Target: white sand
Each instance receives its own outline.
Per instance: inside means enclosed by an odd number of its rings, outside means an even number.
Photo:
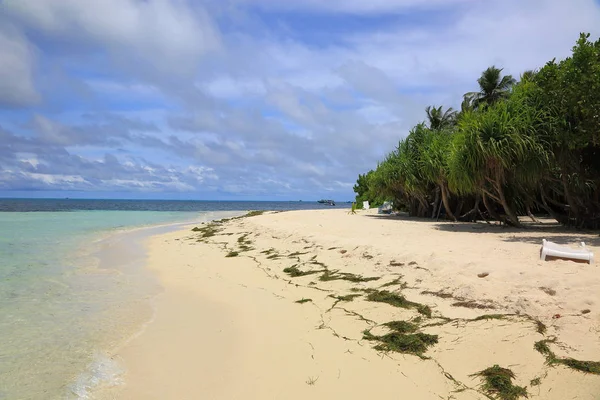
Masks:
[[[218,235],[208,238],[208,243],[195,241],[198,235],[187,230],[153,237],[149,244],[149,267],[158,274],[165,291],[156,300],[156,316],[147,328],[114,356],[127,368],[126,384],[99,397],[131,399],[362,399],[369,397],[420,399],[484,399],[478,378],[471,375],[495,364],[511,369],[516,375],[515,384],[526,386],[531,399],[598,399],[600,395],[600,376],[582,373],[563,366],[546,366],[544,357],[533,349],[534,342],[556,336],[557,342],[549,346],[560,357],[600,361],[600,270],[597,266],[560,260],[548,262],[539,261],[541,238],[572,245],[583,240],[594,250],[600,248],[598,235],[563,233],[554,230],[521,232],[483,224],[453,224],[375,215],[371,211],[349,216],[345,210],[329,210],[301,211],[263,215],[229,222]],[[404,294],[408,300],[430,305],[434,318],[421,324],[441,322],[440,316],[456,319],[448,323],[422,328],[422,332],[439,335],[439,342],[424,354],[429,360],[407,354],[378,352],[372,348],[378,343],[362,339],[365,328],[378,335],[388,331],[379,324],[394,320],[408,320],[419,315],[414,309],[395,308],[387,304],[365,301],[365,292],[351,292],[351,288],[376,288],[399,277],[406,287],[395,285],[382,288]],[[324,268],[314,262],[323,263],[328,269],[381,278],[364,284],[340,280],[321,282],[318,274],[292,278],[282,270],[297,263],[302,271]],[[239,249],[238,238],[246,233],[253,249],[230,258],[223,257],[232,249]],[[466,321],[484,314],[521,314],[497,320]],[[361,294],[353,301],[338,302],[329,295]],[[455,306],[457,302],[473,301],[490,309],[477,309]],[[548,326],[545,336],[536,332],[534,318]],[[442,292],[453,298],[443,298],[423,292]],[[530,380],[540,377],[541,385],[531,387]],[[280,256],[269,260],[268,248]],[[294,302],[302,298],[313,300],[302,305]],[[294,252],[307,253],[289,257]]]

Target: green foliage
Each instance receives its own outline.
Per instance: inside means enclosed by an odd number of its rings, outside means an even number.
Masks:
[[[305,298],[295,301],[295,303],[302,304],[309,302],[312,302],[312,299],[306,299]]]
[[[331,297],[339,301],[343,301],[350,302],[354,300],[356,298],[362,296],[359,294],[349,294],[347,295],[332,295],[328,296]]]
[[[513,385],[512,381],[515,377],[514,373],[509,369],[503,368],[498,365],[494,365],[493,367],[488,368],[473,375],[481,377],[483,381],[482,389],[499,400],[516,400],[522,397],[528,397],[527,392],[525,388],[519,386]]]
[[[210,223],[200,228],[196,227],[191,230],[194,232],[200,232],[200,237],[203,239],[214,236],[215,235],[220,231],[217,224],[213,223]]]
[[[392,330],[396,332],[405,334],[406,333],[412,333],[417,331],[419,326],[415,324],[410,322],[404,321],[390,321],[392,322],[385,323],[384,326],[385,326]]]
[[[318,270],[304,271],[303,271],[298,268],[296,267],[298,266],[294,266],[290,267],[287,267],[282,271],[286,273],[292,277],[298,277],[315,274],[323,271]]]
[[[506,315],[500,314],[485,314],[487,315],[482,315],[475,318],[470,321],[490,320],[495,319],[493,320],[498,320],[505,319],[506,317]]]
[[[354,191],[357,195],[355,199],[357,209],[358,208],[362,208],[363,201],[369,201],[371,207],[378,207],[384,203],[387,199],[386,195],[378,190],[377,189],[373,180],[374,178],[374,171],[370,171],[365,174],[359,174],[357,181],[353,188]]]
[[[325,281],[344,280],[356,283],[374,281],[380,279],[380,277],[364,277],[360,275],[350,273],[340,272],[336,270],[332,271],[325,269],[322,274],[319,278],[320,281]]]
[[[457,116],[457,112],[450,107],[444,112],[442,112],[442,106],[437,107],[433,106],[427,106],[425,112],[426,110],[427,117],[429,124],[429,128],[433,130],[439,130],[451,127],[455,124]]]
[[[582,372],[589,373],[597,375],[600,375],[600,362],[592,361],[582,361],[570,358],[566,358],[562,359],[556,359],[555,363],[561,364]]]
[[[377,341],[380,343],[374,347],[377,350],[386,352],[391,351],[417,355],[421,355],[431,346],[438,343],[438,336],[422,333],[423,332],[412,333],[402,332],[407,330],[409,326],[401,324],[396,320],[385,325],[393,331],[389,333],[381,336],[372,335],[369,331],[363,331],[363,339],[371,341]],[[401,330],[394,330],[395,326]]]
[[[264,214],[265,211],[261,211],[255,210],[256,211],[251,211],[247,213],[244,217],[249,217],[258,216]]]
[[[373,204],[381,200],[393,200],[396,208],[408,211],[410,215],[436,217],[444,207],[446,218],[472,220],[481,216],[516,226],[521,224],[519,216],[532,216],[532,212],[545,213],[562,223],[594,228],[600,227],[600,78],[600,40],[590,42],[589,35],[582,34],[572,50],[572,56],[558,62],[553,60],[537,71],[524,71],[518,84],[511,76],[502,76],[502,70],[493,66],[485,70],[478,80],[479,90],[465,95],[460,114],[441,107],[426,107],[427,122],[416,125],[408,134],[373,170],[360,176],[354,188],[357,202],[368,200]],[[466,206],[470,211],[461,216],[458,212]]]
[[[555,338],[551,339],[547,339],[539,341],[534,344],[534,349],[546,357],[546,362],[550,365],[563,365],[582,372],[600,375],[600,362],[596,361],[583,361],[570,358],[561,358],[556,356],[550,348],[548,344],[557,342]]]
[[[409,309],[412,308],[416,309],[419,313],[427,317],[431,317],[431,310],[428,306],[418,303],[412,302],[408,300],[403,296],[398,294],[383,290],[384,291],[373,291],[369,293],[367,297],[367,301],[380,302],[386,303],[396,307],[405,308]]]
[[[501,76],[502,69],[491,66],[485,70],[477,81],[481,90],[477,92],[466,93],[464,97],[473,109],[479,109],[488,105],[492,105],[509,96],[511,88],[516,82],[511,75]]]

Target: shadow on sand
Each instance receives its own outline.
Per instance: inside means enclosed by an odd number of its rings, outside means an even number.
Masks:
[[[481,222],[474,223],[466,222],[436,221],[432,219],[424,218],[411,217],[406,214],[391,215],[387,214],[374,214],[367,217],[384,221],[407,221],[428,223],[432,225],[440,231],[496,235],[502,235],[499,239],[508,242],[520,242],[541,245],[542,238],[562,245],[575,246],[582,241],[586,243],[586,245],[595,247],[600,245],[600,237],[597,232],[577,230],[573,228],[568,228],[561,225],[555,221],[548,219],[542,219],[540,223],[535,223],[531,221],[522,221],[524,228],[516,228],[498,224]],[[526,235],[526,233],[537,233],[540,235]]]

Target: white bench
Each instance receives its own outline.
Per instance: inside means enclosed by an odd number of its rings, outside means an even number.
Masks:
[[[541,259],[545,261],[547,256],[571,259],[581,260],[588,261],[591,265],[593,262],[594,256],[592,252],[586,247],[584,242],[581,242],[581,247],[578,249],[573,249],[566,246],[562,246],[552,242],[543,239],[543,242],[541,254]]]

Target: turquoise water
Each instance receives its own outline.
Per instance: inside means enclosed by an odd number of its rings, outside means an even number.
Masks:
[[[210,213],[186,212],[120,211],[78,211],[74,212],[0,212],[0,333],[0,399],[67,399],[88,398],[90,392],[95,386],[120,383],[119,365],[107,356],[106,350],[119,344],[126,337],[133,334],[151,317],[152,311],[148,300],[160,290],[159,285],[141,268],[142,250],[134,246],[133,241],[124,239],[127,235],[113,235],[128,228],[206,219]]]

